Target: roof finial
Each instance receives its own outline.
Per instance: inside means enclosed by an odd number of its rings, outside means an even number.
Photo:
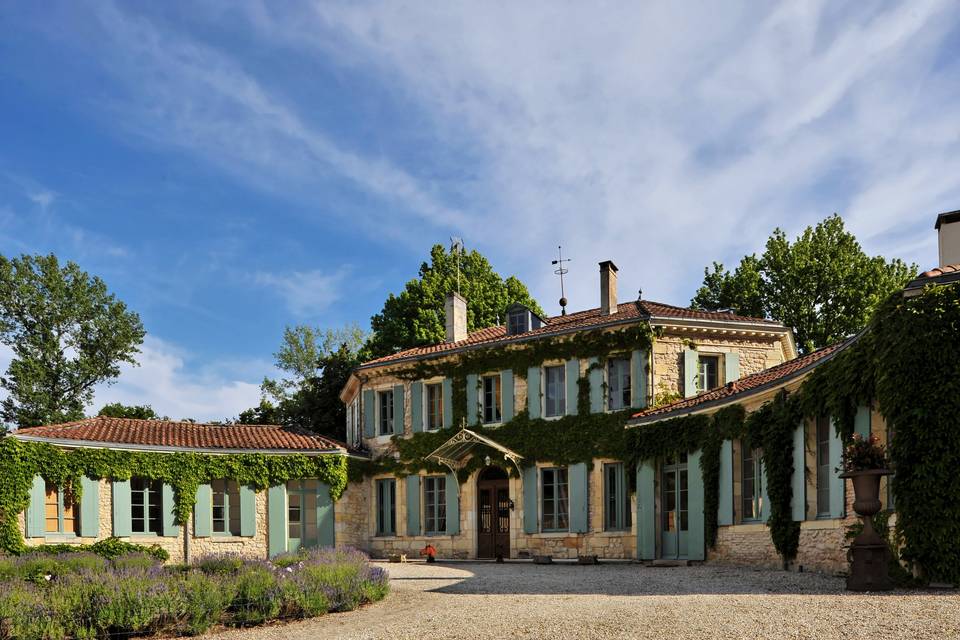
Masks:
[[[563,276],[569,272],[564,266],[564,262],[570,262],[571,259],[566,259],[562,258],[562,246],[558,246],[558,259],[550,261],[552,265],[557,265],[557,269],[553,272],[560,276],[561,292],[561,297],[559,301],[561,308],[561,315],[566,315],[566,310],[567,300],[565,296]]]

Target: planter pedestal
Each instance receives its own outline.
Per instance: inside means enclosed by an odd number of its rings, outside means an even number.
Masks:
[[[879,512],[882,506],[879,496],[880,477],[891,474],[890,470],[876,469],[844,473],[839,477],[851,479],[855,492],[854,510],[863,519],[863,531],[854,539],[848,552],[850,571],[847,581],[847,589],[854,591],[882,591],[894,589],[888,574],[888,565],[890,553],[888,542],[875,531],[872,521],[872,516]]]

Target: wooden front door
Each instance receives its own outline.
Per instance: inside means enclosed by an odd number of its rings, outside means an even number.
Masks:
[[[477,558],[510,557],[509,529],[510,515],[509,481],[506,473],[498,467],[489,467],[480,474],[477,487],[478,495],[478,547]]]

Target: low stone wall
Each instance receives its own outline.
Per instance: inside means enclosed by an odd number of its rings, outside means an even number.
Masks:
[[[848,543],[845,537],[846,527],[854,521],[850,518],[815,521],[802,522],[797,557],[789,566],[794,570],[813,571],[831,574],[845,573],[848,567],[846,557]],[[710,563],[771,568],[782,568],[782,562],[774,547],[769,531],[762,523],[719,527],[716,547],[708,552],[708,559]]]

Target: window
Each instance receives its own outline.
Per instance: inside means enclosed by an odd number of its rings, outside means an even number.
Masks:
[[[441,534],[446,533],[446,496],[445,477],[425,477],[424,482],[424,530],[427,535]]]
[[[619,410],[627,408],[631,406],[631,381],[630,360],[625,358],[613,359],[608,361],[607,381],[608,383],[608,410]]]
[[[79,535],[78,505],[71,497],[67,497],[61,488],[47,481],[45,493],[45,532],[53,534],[72,534]]]
[[[608,531],[629,530],[631,526],[631,516],[629,496],[629,492],[623,463],[612,463],[603,465],[604,489],[604,528]]]
[[[699,391],[707,391],[715,388],[719,386],[719,356],[699,356],[699,373],[698,377]]]
[[[553,417],[565,415],[566,410],[565,397],[566,393],[565,380],[565,370],[564,366],[552,366],[544,368],[545,386],[545,417]]]
[[[546,468],[541,470],[542,488],[542,500],[541,504],[542,514],[542,531],[567,531],[569,527],[569,512],[567,468]]]
[[[763,477],[761,456],[759,450],[751,450],[743,445],[742,450],[741,478],[742,520],[759,520],[761,516],[761,502]]]
[[[131,492],[131,531],[135,533],[160,535],[162,523],[162,483],[158,480],[150,480],[140,477],[135,477],[130,480]]]
[[[378,392],[379,414],[379,435],[390,435],[394,433],[394,399],[392,390],[387,390]]]
[[[396,499],[396,483],[395,479],[382,479],[376,481],[376,502],[377,506],[376,519],[377,536],[391,536],[396,534],[396,513],[395,509]]]
[[[426,416],[426,430],[436,430],[442,428],[443,424],[443,401],[442,384],[426,384],[426,401],[427,405]]]
[[[524,333],[529,330],[528,324],[529,316],[529,312],[524,309],[516,309],[508,312],[508,335],[514,335]]]
[[[830,516],[830,464],[829,460],[830,438],[830,421],[829,416],[822,416],[817,419],[816,432],[817,442],[816,446],[817,468],[816,486],[817,500],[817,516]]]
[[[492,376],[486,376],[482,378],[482,410],[484,423],[497,423],[501,421],[501,379],[499,374]]]
[[[240,507],[239,486],[236,481],[224,480],[213,480],[211,484],[212,492],[212,530],[214,534],[240,536]]]

